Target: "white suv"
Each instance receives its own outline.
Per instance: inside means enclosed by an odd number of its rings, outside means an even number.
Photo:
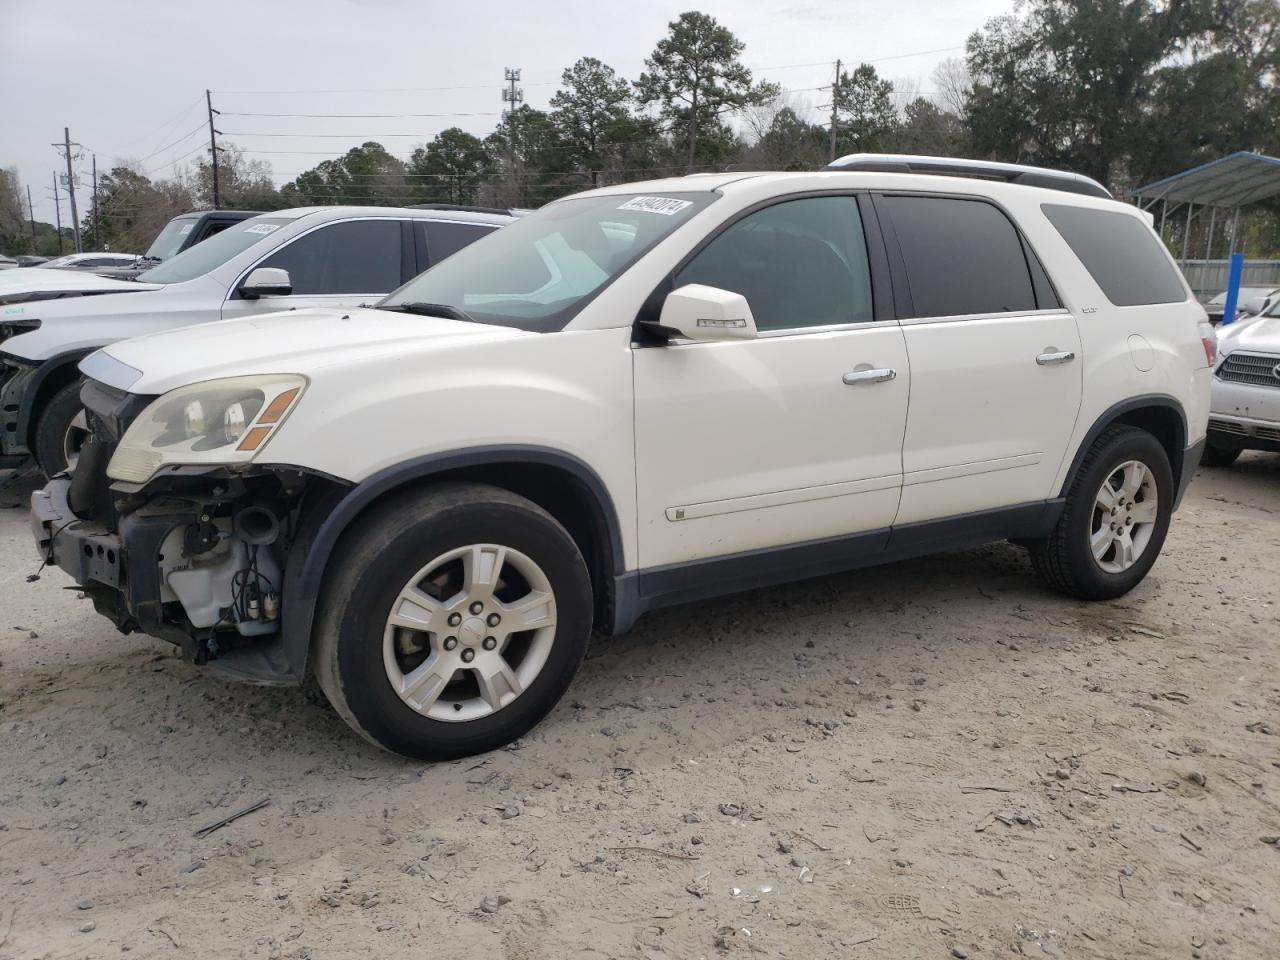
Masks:
[[[41,556],[65,569],[121,631],[140,630],[178,643],[194,661],[255,682],[298,683],[310,667],[340,715],[371,741],[408,756],[438,760],[492,749],[528,731],[563,695],[595,630],[617,633],[653,608],[1006,537],[1026,546],[1048,582],[1075,597],[1106,600],[1131,590],[1151,568],[1204,441],[1213,337],[1203,312],[1143,215],[1084,178],[1022,167],[855,155],[822,172],[703,175],[595,190],[555,202],[458,253],[368,309],[311,309],[163,333],[107,347],[82,363],[91,434],[76,471],[33,495],[33,527]]]

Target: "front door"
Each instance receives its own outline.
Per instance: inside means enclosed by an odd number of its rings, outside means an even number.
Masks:
[[[322,306],[339,307],[372,306],[407,279],[403,261],[407,255],[412,263],[412,241],[398,220],[371,218],[327,223],[296,238],[255,264],[246,274],[259,267],[281,268],[288,271],[293,289],[290,295],[244,299],[234,289],[223,305],[223,319],[282,310]]]
[[[755,340],[693,343],[677,341],[633,349],[635,396],[639,561],[645,569],[888,528],[898,507],[901,480],[901,451],[910,379],[902,330],[893,319],[875,321],[865,239],[856,200],[848,195],[787,200],[748,215],[729,226],[675,276],[674,285],[705,284],[745,295],[761,335]]]
[[[882,221],[890,224],[908,294],[897,298],[913,376],[904,448],[902,502],[896,521],[899,525],[1039,502],[1056,494],[1051,488],[1066,451],[1081,403],[1081,345],[1075,318],[1061,306],[1034,254],[1002,210],[989,202],[951,197],[899,195],[876,198]]]

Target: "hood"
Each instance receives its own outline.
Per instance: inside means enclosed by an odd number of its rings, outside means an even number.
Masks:
[[[511,328],[365,308],[310,308],[217,322],[142,336],[110,345],[85,359],[81,371],[114,387],[140,394],[160,394],[187,384],[226,377],[264,373],[295,373],[314,378],[328,368],[380,361],[413,363],[419,356],[479,342],[539,336]]]
[[[135,292],[158,289],[161,285],[141,283],[105,277],[88,272],[30,267],[0,273],[0,305],[73,296],[94,295],[121,292]]]
[[[1219,353],[1226,354],[1236,350],[1272,354],[1280,354],[1280,317],[1268,316],[1260,316],[1237,321],[1229,325],[1225,331],[1219,328]]]

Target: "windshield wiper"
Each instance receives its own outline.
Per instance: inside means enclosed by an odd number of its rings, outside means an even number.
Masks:
[[[425,316],[437,317],[467,322],[477,322],[472,316],[460,309],[451,305],[425,302],[406,302],[396,304],[382,305],[377,308]]]

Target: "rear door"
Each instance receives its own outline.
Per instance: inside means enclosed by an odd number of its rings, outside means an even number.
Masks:
[[[420,272],[438,263],[459,250],[493,232],[499,225],[445,220],[423,220],[415,222],[414,227],[418,234]]]
[[[874,199],[884,225],[894,279],[895,295],[911,367],[911,390],[903,452],[903,490],[897,525],[1042,501],[1053,495],[1052,486],[1068,444],[1081,403],[1080,339],[1075,318],[1061,305],[1035,255],[1004,211],[993,203],[970,197],[880,194]]]
[[[413,275],[414,263],[413,239],[407,221],[388,218],[364,218],[325,223],[291,240],[256,263],[243,274],[224,305],[223,317],[228,318],[272,311],[320,306],[341,307],[372,305]],[[245,299],[238,293],[238,286],[255,268],[271,267],[287,269],[293,286],[291,295]]]

